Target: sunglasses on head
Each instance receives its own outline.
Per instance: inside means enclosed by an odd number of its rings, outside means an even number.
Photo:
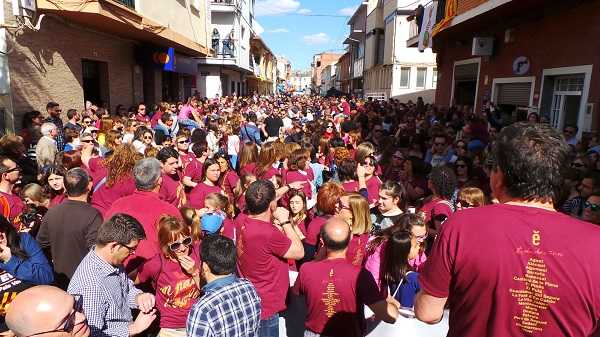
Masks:
[[[180,241],[176,241],[169,244],[168,247],[170,251],[175,252],[179,250],[183,246],[190,246],[192,242],[192,238],[190,237],[186,237]]]
[[[83,313],[83,299],[82,295],[74,294],[73,296],[74,298],[73,311],[63,319],[60,323],[63,327],[54,330],[46,331],[28,335],[28,337],[35,336],[52,333],[63,332],[68,333],[72,333],[75,327],[76,313]]]
[[[596,212],[600,211],[600,205],[594,204],[586,201],[585,205],[584,206],[585,208],[589,208],[592,212]]]

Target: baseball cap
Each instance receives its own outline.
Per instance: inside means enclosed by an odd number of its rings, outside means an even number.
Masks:
[[[208,212],[202,216],[201,221],[201,230],[209,235],[213,235],[218,234],[223,224],[225,217],[221,212]]]

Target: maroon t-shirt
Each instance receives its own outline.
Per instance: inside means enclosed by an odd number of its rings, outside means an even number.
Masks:
[[[5,192],[0,192],[0,194],[6,198],[9,204],[10,208],[9,219],[11,222],[20,215],[21,215],[25,207],[24,203],[23,202],[17,195],[4,193]]]
[[[234,199],[234,192],[233,192],[239,180],[239,177],[235,171],[229,170],[225,172],[220,184],[222,189],[231,201],[235,200]]]
[[[195,161],[197,161],[195,156],[193,152],[184,153],[182,154],[181,152],[179,153],[181,162],[184,169],[191,163]]]
[[[67,199],[67,198],[65,193],[61,193],[52,198],[49,205],[49,208],[51,208],[60,204]]]
[[[450,316],[448,336],[474,337],[489,336],[564,336],[578,337],[589,336],[597,326],[600,315],[600,258],[598,244],[600,240],[600,227],[581,221],[560,213],[539,208],[501,204],[463,210],[455,213],[444,224],[436,240],[432,251],[419,278],[421,289],[432,296],[440,298],[449,297]]]
[[[126,196],[115,201],[107,211],[105,219],[109,219],[113,215],[119,213],[124,213],[132,216],[138,220],[144,229],[146,235],[146,239],[140,242],[134,256],[128,260],[127,265],[132,264],[134,267],[138,264],[152,257],[158,252],[159,248],[157,232],[157,223],[161,215],[166,214],[182,219],[181,215],[178,209],[172,205],[164,201],[160,200],[158,193],[141,191],[136,190],[132,195]]]
[[[92,205],[102,214],[104,219],[110,219],[106,216],[106,212],[117,199],[130,195],[136,190],[134,178],[129,176],[121,179],[111,186],[109,187],[106,182],[100,186],[92,195]]]
[[[238,269],[241,277],[247,278],[253,283],[261,300],[262,309],[261,314],[261,319],[265,319],[286,308],[286,296],[289,286],[288,263],[283,257],[291,245],[291,240],[287,238],[285,234],[277,229],[273,224],[244,216],[238,219],[239,230],[237,234],[237,241],[236,245],[238,258]]]
[[[155,294],[156,300],[156,307],[160,314],[160,328],[185,328],[187,317],[192,306],[200,296],[200,290],[191,276],[184,272],[182,268],[178,262],[164,257],[163,254],[158,254],[144,263],[139,270],[138,277],[141,283],[151,280],[156,290]],[[190,256],[196,263],[199,269],[201,260],[199,254],[200,249],[199,245],[193,245],[191,248]]]
[[[346,258],[348,262],[357,267],[362,266],[362,263],[366,255],[366,246],[368,242],[369,238],[369,233],[366,233],[358,235],[353,234],[351,239],[348,245],[348,248],[346,252]]]
[[[253,175],[254,177],[255,173],[254,172],[256,167],[256,163],[249,163],[245,165],[243,166],[245,167],[241,167],[239,173],[240,171],[240,175]]]
[[[107,177],[108,171],[103,164],[104,158],[100,157],[94,157],[89,160],[88,165],[88,171],[93,181],[93,186],[95,189],[97,185],[103,178]]]
[[[380,187],[382,184],[382,182],[379,177],[375,176],[373,176],[366,181],[366,185],[368,193],[368,201],[369,205],[375,204],[378,201],[379,197],[379,193]]]
[[[190,177],[193,182],[197,182],[197,183],[201,182],[203,170],[203,164],[201,163],[197,160],[193,160],[186,166],[183,172],[183,176],[186,177]]]
[[[356,181],[350,181],[342,183],[342,185],[343,189],[347,192],[358,192],[359,188],[358,182]]]
[[[309,245],[316,246],[318,241],[319,234],[322,227],[325,224],[329,217],[317,216],[312,219],[312,220],[309,224],[307,230],[306,228],[307,233],[304,242]]]
[[[347,337],[362,336],[362,303],[359,293],[359,276],[361,269],[351,264],[344,258],[307,262],[302,265],[297,279],[293,287],[294,293],[304,295],[307,306],[307,315],[305,326],[310,331],[327,336],[342,336]],[[379,300],[382,296],[375,292],[367,296],[369,305]]]
[[[160,198],[165,201],[176,207],[179,207],[181,199],[183,195],[183,187],[180,183],[178,175],[173,176],[165,174],[162,174],[162,182],[159,193]]]
[[[213,193],[221,193],[222,191],[219,186],[212,186],[205,184],[207,183],[202,182],[192,189],[192,190],[189,194],[187,202],[187,206],[196,209],[201,209],[205,207],[205,199],[208,194]]]
[[[254,174],[258,179],[267,180],[271,179],[274,175],[281,174],[280,170],[276,168],[272,167],[270,167],[261,175],[259,176],[257,172],[257,168],[254,169]]]
[[[449,218],[453,214],[453,210],[451,206],[450,202],[440,199],[434,199],[421,207],[420,212],[424,213],[426,222],[430,221],[433,215],[437,216],[438,215],[444,215]]]
[[[285,184],[289,184],[291,183],[300,181],[301,182],[305,182],[305,183],[302,188],[302,190],[306,196],[307,200],[312,198],[312,191],[310,182],[310,178],[307,172],[303,173],[299,171],[292,171],[288,170],[285,174]]]

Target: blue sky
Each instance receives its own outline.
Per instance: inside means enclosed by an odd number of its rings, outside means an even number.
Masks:
[[[292,69],[297,70],[309,69],[313,54],[325,51],[333,51],[342,52],[345,47],[342,43],[349,32],[349,28],[346,23],[361,2],[360,0],[256,0],[255,7],[255,13],[257,20],[264,30],[260,35],[274,53],[288,58],[292,64]],[[342,17],[322,17],[309,15],[333,15]]]

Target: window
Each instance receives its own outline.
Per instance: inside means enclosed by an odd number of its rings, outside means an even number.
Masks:
[[[437,68],[433,68],[432,81],[432,88],[436,88],[437,86],[437,81],[438,75]]]
[[[417,76],[416,87],[419,88],[425,88],[426,82],[427,68],[417,68]]]
[[[400,87],[403,88],[409,88],[410,82],[410,74],[411,68],[409,67],[401,67],[400,78]]]
[[[376,48],[377,55],[376,60],[376,64],[383,64],[385,47],[385,35],[386,34],[382,33],[377,35],[377,50]]]

